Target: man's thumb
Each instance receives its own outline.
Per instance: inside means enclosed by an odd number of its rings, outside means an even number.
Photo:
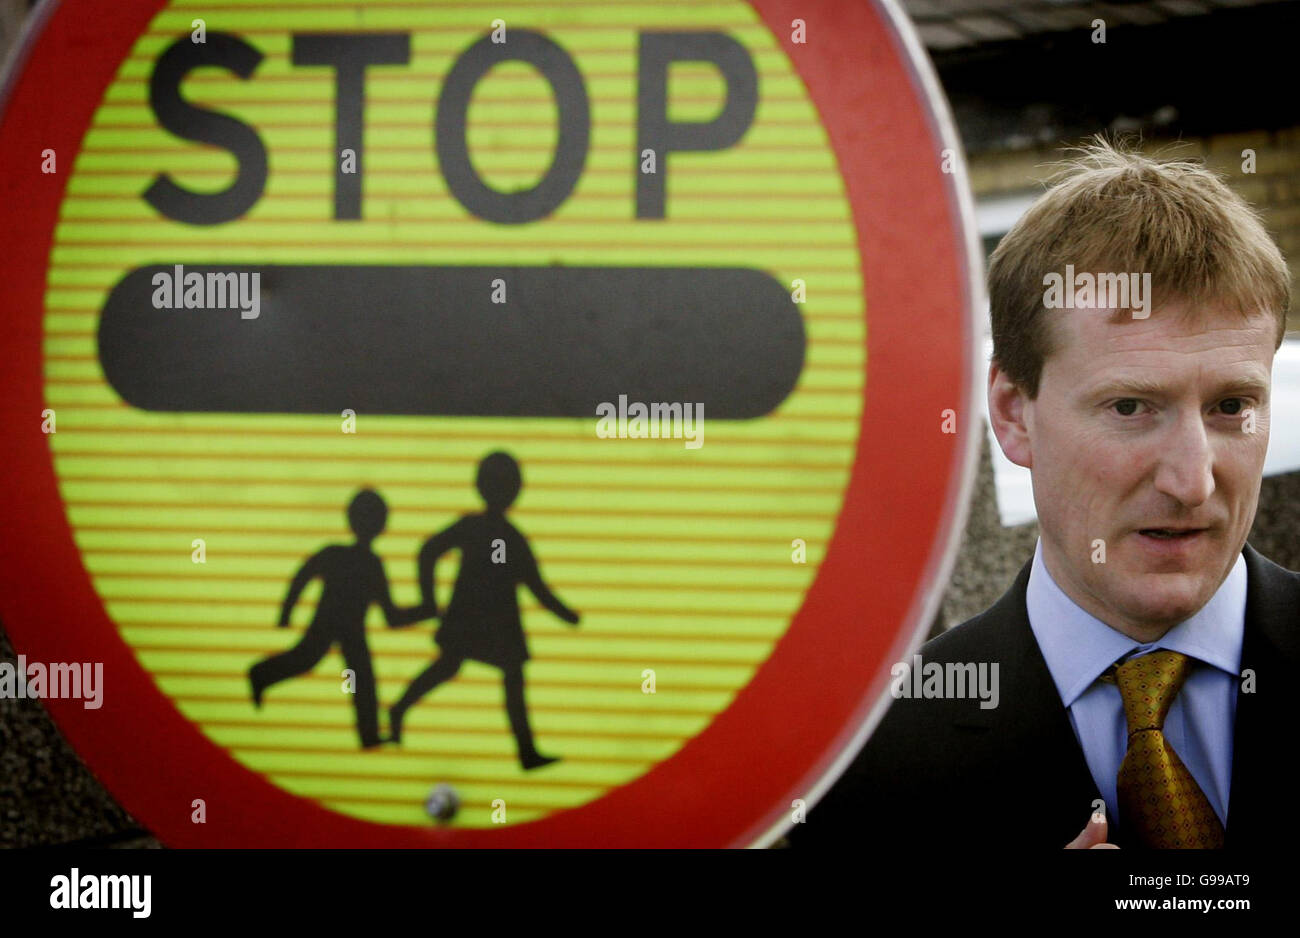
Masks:
[[[1076,838],[1066,845],[1066,849],[1081,849],[1100,848],[1119,849],[1114,845],[1106,842],[1108,835],[1108,824],[1103,813],[1098,812],[1093,814],[1090,820]]]

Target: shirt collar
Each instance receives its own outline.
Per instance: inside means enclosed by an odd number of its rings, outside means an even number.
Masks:
[[[1156,642],[1142,645],[1083,610],[1054,581],[1043,562],[1041,539],[1037,542],[1026,593],[1026,604],[1032,630],[1064,705],[1068,708],[1116,660],[1136,652],[1144,653],[1160,648],[1180,652],[1236,676],[1239,672],[1244,625],[1247,575],[1244,557],[1239,554],[1227,577],[1209,601],[1193,616],[1172,628]]]

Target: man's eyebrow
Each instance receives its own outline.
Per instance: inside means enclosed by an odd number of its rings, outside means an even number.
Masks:
[[[1147,377],[1141,376],[1112,378],[1094,386],[1089,391],[1090,396],[1114,395],[1121,396],[1136,396],[1141,395],[1156,396],[1167,393],[1167,389],[1159,383]]]
[[[1216,389],[1217,395],[1230,395],[1236,393],[1243,393],[1268,394],[1271,388],[1271,378],[1248,375],[1242,375],[1225,379]]]
[[[1168,387],[1146,376],[1130,376],[1110,379],[1092,387],[1089,394],[1095,396],[1159,396],[1168,393]],[[1236,393],[1268,394],[1272,381],[1267,377],[1248,374],[1241,374],[1226,378],[1214,386],[1214,396],[1229,396]]]

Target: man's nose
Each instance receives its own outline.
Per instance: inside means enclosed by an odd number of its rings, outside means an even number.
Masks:
[[[1214,455],[1202,416],[1194,409],[1189,409],[1170,429],[1168,435],[1161,440],[1161,449],[1155,481],[1156,489],[1187,506],[1201,505],[1211,496],[1215,486],[1213,472]]]

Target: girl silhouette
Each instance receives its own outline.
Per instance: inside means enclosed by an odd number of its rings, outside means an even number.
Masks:
[[[522,766],[529,770],[558,760],[537,752],[529,724],[524,693],[523,664],[529,657],[517,600],[518,584],[526,585],[541,604],[569,624],[576,625],[580,618],[545,586],[525,536],[508,521],[505,514],[523,488],[519,464],[506,452],[493,452],[479,463],[476,486],[487,507],[484,512],[465,516],[428,540],[420,552],[418,567],[424,610],[420,617],[439,616],[434,586],[434,568],[441,555],[458,548],[462,554],[453,594],[434,639],[442,653],[408,688],[390,712],[391,741],[400,743],[402,722],[407,710],[432,689],[455,676],[466,658],[496,666],[503,671],[506,707]]]

